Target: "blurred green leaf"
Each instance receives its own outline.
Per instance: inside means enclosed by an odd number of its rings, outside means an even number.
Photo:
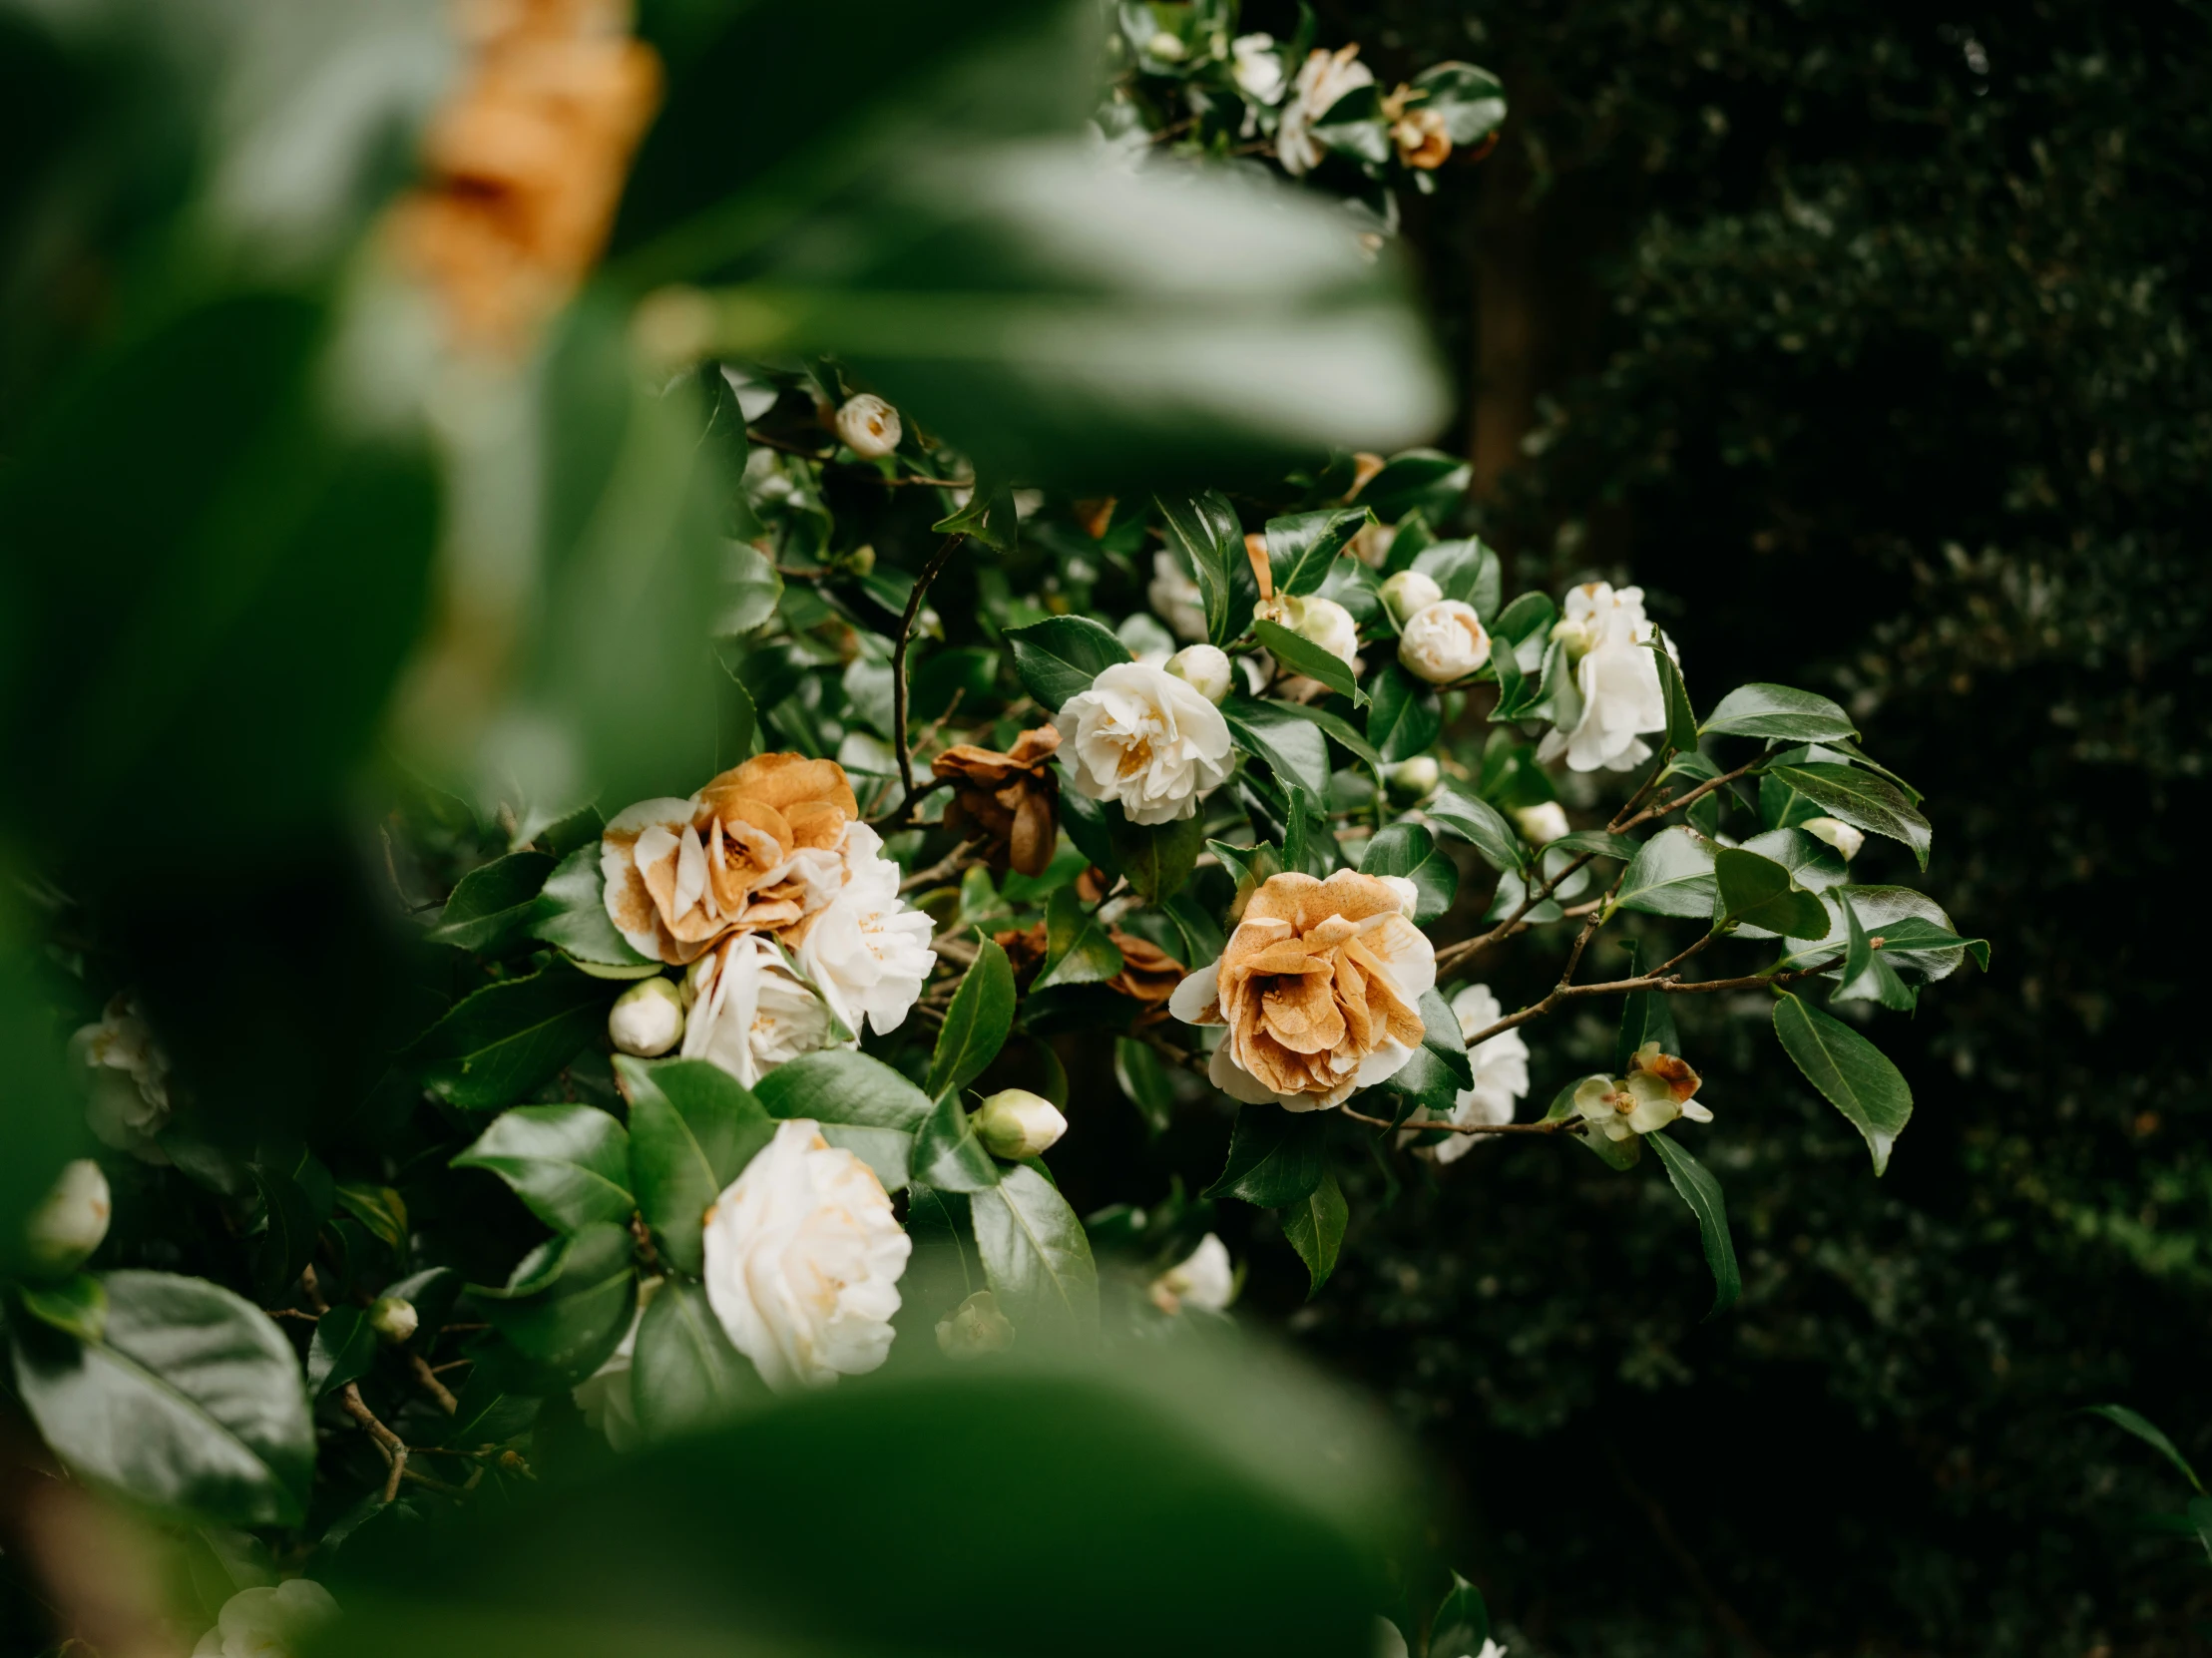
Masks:
[[[22,1312],[40,1323],[83,1342],[98,1342],[104,1334],[107,1316],[107,1291],[98,1276],[80,1271],[55,1283],[24,1282],[13,1287]]]
[[[495,956],[528,943],[542,913],[538,899],[557,863],[546,853],[527,850],[499,858],[470,872],[456,885],[441,914],[439,922],[427,935],[432,942]]]
[[[2139,1414],[2125,1407],[2114,1405],[2084,1407],[2085,1414],[2101,1417],[2149,1445],[2167,1458],[2200,1493],[2205,1489],[2193,1467],[2164,1433]]]
[[[1911,1089],[1895,1065],[1865,1036],[1789,992],[1778,992],[1773,1025],[1784,1048],[1811,1082],[1857,1127],[1867,1141],[1877,1176],[1885,1171],[1896,1138],[1910,1120],[1913,1103]]]
[[[505,1106],[557,1073],[582,1046],[603,1033],[607,1010],[620,989],[556,960],[534,974],[485,987],[460,1002],[407,1050],[402,1061],[430,1090],[463,1109],[484,1110]]]
[[[1697,1221],[1701,1241],[1716,1291],[1706,1318],[1714,1317],[1731,1307],[1741,1294],[1741,1275],[1729,1231],[1722,1191],[1717,1180],[1697,1159],[1662,1130],[1646,1136],[1664,1166],[1669,1179]]]
[[[1463,62],[1447,61],[1431,65],[1413,78],[1413,88],[1424,95],[1417,107],[1442,115],[1453,146],[1464,148],[1481,144],[1504,123],[1509,109],[1504,88],[1498,78],[1486,70]],[[1428,1658],[1460,1658],[1459,1653],[1436,1651],[1433,1646]]]
[[[1479,1658],[1490,1640],[1491,1628],[1486,1602],[1477,1587],[1455,1571],[1451,1574],[1453,1586],[1431,1619],[1426,1658]]]
[[[731,1346],[701,1286],[665,1280],[642,1315],[629,1382],[639,1426],[650,1440],[661,1440],[701,1428],[765,1392],[745,1359]]]
[[[608,1112],[586,1104],[518,1106],[502,1113],[466,1151],[451,1160],[451,1167],[485,1169],[501,1178],[541,1220],[560,1231],[574,1233],[601,1222],[626,1223],[639,1204],[630,1190],[630,1137],[622,1122]]]
[[[1155,1135],[1164,1131],[1171,1121],[1175,1098],[1171,1081],[1159,1056],[1147,1043],[1130,1037],[1118,1036],[1114,1038],[1114,1074],[1123,1095],[1136,1106],[1150,1134]]]

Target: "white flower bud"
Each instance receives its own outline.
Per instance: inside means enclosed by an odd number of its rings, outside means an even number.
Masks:
[[[1146,49],[1148,54],[1163,61],[1171,62],[1178,61],[1184,56],[1185,48],[1181,39],[1170,32],[1160,30],[1148,41]]]
[[[1443,599],[1442,589],[1430,576],[1408,569],[1391,576],[1380,585],[1380,598],[1393,620],[1402,627],[1412,616]]]
[[[685,1018],[681,994],[676,986],[664,978],[657,977],[639,982],[619,997],[610,1011],[609,1030],[612,1042],[619,1051],[643,1057],[659,1056],[672,1049],[684,1034]]]
[[[904,435],[901,420],[895,408],[873,394],[861,393],[848,400],[837,412],[834,423],[837,436],[859,457],[872,460],[886,456],[896,450]]]
[[[1350,614],[1341,604],[1324,598],[1309,597],[1284,602],[1295,607],[1293,619],[1288,624],[1297,634],[1350,664],[1356,658],[1358,650],[1357,625]]]
[[[1000,1310],[993,1291],[983,1290],[972,1294],[934,1328],[941,1352],[955,1360],[970,1360],[1005,1351],[1015,1340],[1015,1326]]]
[[[1215,704],[1221,703],[1233,687],[1234,676],[1232,663],[1224,652],[1211,644],[1201,643],[1187,646],[1171,655],[1165,663],[1166,671],[1182,679]]]
[[[1467,677],[1490,660],[1490,639],[1474,608],[1461,601],[1441,600],[1418,611],[1404,622],[1398,652],[1400,662],[1409,671],[1430,683],[1445,684]]]
[[[1806,820],[1798,826],[1816,838],[1834,847],[1847,862],[1854,857],[1864,844],[1865,834],[1856,827],[1831,816],[1821,816]]]
[[[1216,1313],[1225,1311],[1235,1296],[1236,1286],[1234,1268],[1225,1246],[1215,1234],[1208,1232],[1190,1256],[1154,1279],[1149,1289],[1150,1300],[1163,1312],[1176,1315],[1185,1305]]]
[[[1065,1116],[1053,1103],[1030,1091],[1019,1088],[1003,1090],[984,1099],[974,1119],[974,1127],[983,1145],[994,1155],[1008,1161],[1038,1156],[1060,1140],[1068,1126]]]
[[[1385,773],[1386,784],[1392,797],[1402,803],[1411,804],[1425,798],[1437,788],[1441,780],[1441,768],[1437,759],[1429,755],[1418,755],[1387,767]]]
[[[111,1190],[99,1165],[91,1159],[75,1159],[66,1165],[48,1196],[29,1218],[25,1234],[30,1260],[41,1272],[58,1275],[73,1272],[96,1250],[107,1234],[111,1215]]]
[[[409,1340],[419,1327],[419,1312],[409,1300],[394,1296],[383,1296],[373,1302],[368,1311],[368,1323],[380,1340],[389,1345],[398,1346]]]
[[[1513,809],[1511,814],[1524,837],[1534,846],[1541,847],[1569,833],[1570,826],[1562,806],[1557,801],[1548,801],[1535,805]]]

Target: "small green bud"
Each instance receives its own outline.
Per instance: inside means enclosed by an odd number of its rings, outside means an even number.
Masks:
[[[1011,1161],[1041,1155],[1065,1134],[1068,1124],[1062,1112],[1049,1101],[1031,1091],[1016,1088],[1004,1090],[984,1099],[972,1122],[979,1139],[994,1156]]]
[[[684,1034],[685,1018],[681,993],[671,981],[659,976],[637,983],[619,997],[609,1013],[609,1034],[614,1046],[621,1052],[643,1057],[663,1055],[674,1047]]]
[[[371,1328],[386,1345],[398,1346],[409,1340],[419,1327],[419,1313],[411,1302],[401,1297],[384,1296],[372,1303],[368,1311],[368,1321]]]
[[[66,1165],[49,1194],[31,1215],[26,1226],[27,1255],[40,1274],[58,1276],[73,1272],[98,1249],[108,1230],[111,1216],[111,1192],[101,1167],[91,1159],[75,1159]]]
[[[1431,755],[1417,755],[1388,767],[1385,772],[1386,785],[1392,798],[1402,804],[1412,804],[1427,797],[1438,787],[1442,776],[1439,762]]]

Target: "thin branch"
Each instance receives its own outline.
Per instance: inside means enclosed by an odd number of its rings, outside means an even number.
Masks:
[[[416,1380],[448,1416],[458,1415],[458,1402],[453,1393],[438,1379],[438,1375],[421,1355],[410,1351],[407,1355],[408,1362]]]
[[[900,893],[921,889],[984,861],[975,854],[986,844],[986,838],[980,837],[966,842],[938,863],[905,878],[900,885]]]
[[[1536,1121],[1473,1125],[1465,1125],[1439,1120],[1410,1120],[1400,1123],[1353,1110],[1347,1105],[1338,1108],[1347,1119],[1386,1128],[1396,1127],[1407,1132],[1423,1132],[1435,1130],[1472,1135],[1513,1133],[1546,1135],[1573,1131],[1579,1126],[1579,1118],[1542,1119]]]
[[[1664,816],[1688,806],[1704,796],[1750,773],[1763,761],[1762,757],[1701,783],[1679,798],[1662,799],[1623,821],[1616,821],[1608,827],[1612,833],[1622,833],[1654,818]]]
[[[340,1394],[340,1406],[366,1430],[387,1458],[389,1472],[382,1499],[387,1505],[395,1499],[406,1466],[408,1449],[402,1440],[379,1420],[363,1401],[356,1383],[347,1383]]]
[[[910,813],[917,794],[908,739],[908,690],[906,660],[913,628],[927,591],[955,549],[966,539],[963,533],[950,534],[922,571],[909,595],[894,651],[894,739],[904,796],[895,817],[903,822]]]

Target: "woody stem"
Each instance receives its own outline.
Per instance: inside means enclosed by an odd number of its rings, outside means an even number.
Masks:
[[[913,628],[929,588],[953,552],[966,537],[958,532],[949,536],[927,563],[908,597],[894,650],[894,742],[903,790],[901,803],[892,821],[902,826],[912,810],[917,794],[908,737],[908,678],[906,660]]]

